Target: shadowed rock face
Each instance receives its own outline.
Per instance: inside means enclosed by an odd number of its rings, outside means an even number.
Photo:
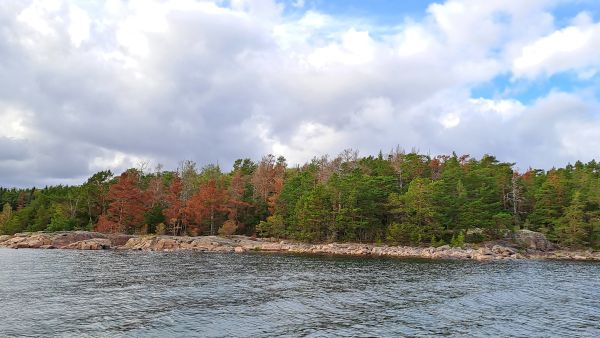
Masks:
[[[256,251],[313,254],[403,257],[413,257],[433,259],[471,259],[476,260],[551,259],[600,260],[600,252],[584,251],[554,250],[554,246],[542,234],[522,229],[516,236],[515,242],[489,242],[476,247],[468,245],[463,248],[453,248],[447,245],[439,247],[378,246],[372,244],[350,243],[310,244],[291,241],[280,241],[273,239],[254,239],[243,236],[220,237],[212,236],[189,237],[183,236],[140,236],[116,234],[104,234],[92,232],[25,233],[0,237],[0,247],[17,248],[24,248],[96,250],[114,249],[120,250],[171,251],[188,250],[210,252],[237,252]]]
[[[528,230],[519,230],[514,233],[514,239],[516,244],[523,249],[527,249],[539,251],[549,251],[555,249],[555,245],[546,239],[545,235],[541,233]]]
[[[75,231],[73,232],[60,232],[55,234],[57,235],[51,234],[44,234],[51,238],[53,238],[52,245],[57,248],[60,248],[68,246],[71,244],[82,241],[89,240],[93,238],[106,238],[105,234],[94,232]]]
[[[116,247],[125,245],[129,240],[129,239],[137,237],[135,235],[119,234],[108,234],[107,237],[110,241],[112,245]]]

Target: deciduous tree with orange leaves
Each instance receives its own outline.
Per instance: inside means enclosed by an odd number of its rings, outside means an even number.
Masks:
[[[224,180],[221,179],[212,178],[201,184],[199,190],[188,200],[186,208],[186,213],[190,215],[196,225],[200,226],[208,222],[209,224],[209,231],[211,235],[215,234],[215,225],[219,214],[226,214],[229,212],[228,203],[228,196]]]
[[[184,213],[185,209],[185,205],[181,195],[182,193],[183,186],[181,178],[178,175],[173,178],[168,190],[164,193],[164,199],[166,206],[163,210],[163,214],[165,217],[169,227],[169,230],[174,236],[185,232],[185,227],[187,224],[186,218]]]
[[[125,233],[137,233],[142,228],[145,210],[143,193],[138,187],[138,174],[133,171],[127,171],[119,176],[116,183],[111,186],[108,195],[110,203],[105,214],[101,215],[99,220],[96,226],[96,230],[101,232],[114,233],[120,232]]]

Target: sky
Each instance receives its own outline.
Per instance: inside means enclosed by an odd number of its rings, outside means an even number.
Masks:
[[[181,160],[195,160],[200,167],[215,162],[227,171],[235,159],[248,157],[256,160],[269,153],[285,156],[291,166],[325,154],[334,156],[347,148],[359,149],[361,155],[385,153],[397,146],[427,154],[492,154],[502,161],[515,163],[515,169],[560,167],[578,161],[600,160],[600,4],[595,1],[539,0],[517,1],[493,0],[404,1],[320,0],[120,1],[4,0],[0,2],[0,186],[18,187],[81,183],[94,172],[109,169],[116,173],[143,163],[175,169]]]

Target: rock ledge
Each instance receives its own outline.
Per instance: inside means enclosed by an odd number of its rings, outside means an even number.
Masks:
[[[489,242],[479,246],[467,245],[462,248],[453,248],[447,245],[439,247],[419,247],[378,245],[354,243],[311,244],[284,240],[283,241],[267,238],[255,239],[244,236],[234,236],[226,238],[215,236],[188,237],[184,236],[139,236],[116,234],[108,235],[94,232],[75,231],[50,233],[44,232],[16,234],[12,236],[0,236],[0,247],[20,249],[20,248],[98,250],[114,249],[119,250],[168,251],[179,251],[186,250],[208,252],[231,252],[240,253],[250,251],[275,252],[304,254],[403,257],[434,259],[467,259],[480,261],[526,259],[548,259],[589,260],[600,261],[600,251],[584,250],[558,250],[549,242],[530,231],[526,232],[512,242]]]

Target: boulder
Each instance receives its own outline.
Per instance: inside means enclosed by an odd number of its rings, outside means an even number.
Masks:
[[[26,242],[30,248],[39,248],[46,245],[51,245],[52,241],[49,236],[45,235],[32,235],[34,236],[29,237],[27,241]]]
[[[12,237],[2,242],[2,246],[13,248],[16,248],[16,244],[17,244],[26,240],[26,237],[22,237],[14,236],[16,237]]]
[[[156,237],[149,236],[147,237],[134,237],[129,239],[124,245],[119,247],[119,249],[130,250],[152,250],[154,245],[156,242]]]
[[[476,260],[482,261],[483,260],[493,260],[495,257],[493,253],[489,248],[485,247],[482,247],[477,250],[474,250],[472,254],[472,258]]]
[[[27,234],[18,234],[13,237],[3,242],[3,246],[14,248],[39,248],[47,245],[51,245],[52,243],[51,239],[47,235],[43,234],[35,234],[31,235]]]
[[[0,245],[2,245],[2,243],[10,239],[13,236],[7,235],[0,235]]]
[[[199,251],[213,251],[217,246],[218,248],[219,244],[211,240],[210,236],[206,236],[204,237],[193,237],[188,239],[187,242],[188,242],[185,246],[186,248]]]
[[[88,239],[69,244],[68,246],[64,247],[65,249],[88,250],[103,250],[111,248],[111,241],[106,238],[91,238],[93,239]]]
[[[516,252],[514,249],[507,247],[499,245],[494,245],[491,250],[494,253],[503,256],[511,256],[517,253]]]
[[[172,238],[159,238],[151,249],[153,250],[164,251],[169,251],[176,250],[180,248],[178,241]]]
[[[526,249],[530,249],[540,251],[547,251],[555,249],[555,245],[546,239],[545,235],[541,233],[523,229],[524,230],[519,230],[514,233],[514,239],[517,244],[522,248]]]

